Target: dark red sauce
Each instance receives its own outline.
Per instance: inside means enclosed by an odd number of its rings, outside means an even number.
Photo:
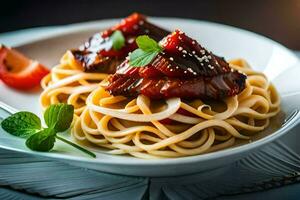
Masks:
[[[137,13],[135,13],[124,19],[120,23],[115,26],[100,33],[98,33],[93,36],[85,43],[78,49],[72,50],[72,52],[76,60],[78,60],[82,65],[85,71],[92,72],[97,72],[114,73],[118,65],[124,60],[128,53],[136,49],[137,47],[135,40],[137,36],[146,34],[158,41],[168,34],[169,32],[154,25],[148,22],[145,16]],[[112,42],[110,36],[117,30],[121,31],[125,39],[125,45],[121,49],[117,50],[112,48]]]
[[[224,59],[217,56],[203,48],[199,43],[185,35],[183,32],[177,30],[163,39],[160,43],[164,50],[160,53],[145,67],[131,67],[128,60],[126,60],[118,66],[116,73],[109,78],[110,83],[106,88],[110,93],[114,95],[135,96],[139,94],[143,94],[153,99],[158,99],[175,97],[188,98],[221,99],[226,97],[233,96],[241,92],[245,87],[245,82],[246,76],[238,71],[234,71]]]

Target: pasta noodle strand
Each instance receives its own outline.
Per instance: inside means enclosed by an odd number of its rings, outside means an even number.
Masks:
[[[251,69],[247,62],[241,59],[230,61],[230,66],[235,69],[245,73],[248,77],[246,81],[246,87],[239,95],[227,98],[223,102],[219,102],[212,104],[209,102],[204,102],[198,99],[192,101],[180,100],[180,108],[190,113],[193,116],[188,116],[178,113],[172,113],[168,117],[173,123],[167,124],[152,117],[147,120],[143,120],[132,118],[124,118],[117,113],[121,111],[126,114],[136,116],[150,116],[164,112],[167,108],[167,101],[153,101],[142,95],[131,99],[120,96],[113,96],[104,90],[101,86],[97,86],[89,96],[82,113],[77,119],[72,129],[72,134],[76,140],[86,140],[96,145],[106,148],[111,149],[108,153],[115,154],[129,154],[136,157],[148,159],[170,157],[177,157],[195,155],[216,151],[227,148],[236,144],[237,140],[250,140],[252,135],[267,128],[270,123],[270,118],[278,114],[280,110],[280,98],[274,86],[269,83],[265,75]],[[111,115],[106,115],[100,112],[102,108],[109,108]]]

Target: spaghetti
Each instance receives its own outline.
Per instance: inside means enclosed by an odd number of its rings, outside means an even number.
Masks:
[[[74,58],[73,54],[69,51],[67,51],[60,60],[60,64],[57,65],[52,68],[51,73],[46,76],[42,79],[41,85],[44,90],[40,96],[40,103],[44,111],[50,104],[65,103],[72,104],[75,109],[75,115],[79,116],[86,106],[85,103],[87,97],[92,91],[98,87],[98,83],[107,77],[107,74],[103,73],[88,73],[83,71],[81,66]]]
[[[119,23],[114,26],[94,35],[86,42],[77,49],[67,51],[61,59],[59,64],[52,68],[51,73],[42,80],[41,84],[44,90],[40,97],[40,103],[44,111],[50,104],[63,103],[72,104],[75,108],[75,115],[79,116],[85,107],[85,102],[87,97],[93,90],[97,88],[99,82],[106,78],[108,73],[109,74],[116,72],[116,67],[122,62],[129,53],[137,48],[135,41],[135,38],[140,35],[147,34],[154,38],[158,41],[168,34],[169,32],[147,21],[146,17],[138,13],[133,13],[133,14],[124,19]],[[122,40],[121,45],[118,49],[114,49],[114,41]],[[116,40],[114,35],[115,33],[118,35]]]
[[[264,74],[254,71],[243,59],[237,59],[229,62],[231,68],[239,71],[247,75],[246,88],[239,94],[225,99],[224,102],[204,101],[199,99],[187,100],[179,98],[173,98],[165,100],[151,100],[147,97],[143,95],[133,98],[121,96],[112,96],[101,86],[90,84],[94,91],[87,97],[86,102],[87,106],[81,109],[82,113],[75,123],[72,129],[72,134],[78,141],[88,141],[93,144],[109,149],[111,154],[129,154],[136,157],[145,158],[180,157],[185,156],[196,155],[219,150],[230,147],[236,143],[238,139],[244,140],[248,140],[256,133],[263,130],[268,127],[271,117],[275,116],[280,110],[280,98],[274,86],[270,84]],[[76,92],[69,87],[68,93],[74,100],[79,98]],[[83,78],[76,80],[77,84],[82,80],[87,80]],[[52,101],[45,100],[42,96],[43,101],[48,102]],[[104,75],[100,75],[99,80]],[[80,83],[80,88],[84,85]],[[50,89],[44,95],[49,93]],[[86,99],[85,95],[82,99]],[[57,101],[55,97],[53,101]],[[180,110],[185,112],[177,112]]]

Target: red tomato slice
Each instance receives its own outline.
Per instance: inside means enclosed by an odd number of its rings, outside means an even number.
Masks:
[[[22,90],[26,90],[31,89],[40,85],[40,82],[43,77],[49,73],[49,70],[41,64],[39,62],[31,60],[23,55],[17,51],[13,49],[5,47],[0,45],[0,79],[8,86],[17,89]]]

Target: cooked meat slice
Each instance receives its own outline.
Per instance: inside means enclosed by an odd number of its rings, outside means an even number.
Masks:
[[[111,28],[103,32],[98,33],[93,36],[85,43],[77,49],[71,51],[78,62],[80,62],[83,67],[84,71],[89,72],[98,72],[113,73],[116,71],[116,67],[124,60],[128,53],[136,49],[137,47],[135,40],[137,36],[147,34],[154,39],[158,41],[165,37],[169,32],[154,25],[148,22],[145,16],[135,13],[122,20],[122,22]],[[121,31],[125,39],[125,45],[121,49],[117,50],[112,48],[112,42],[110,36],[117,30]]]

